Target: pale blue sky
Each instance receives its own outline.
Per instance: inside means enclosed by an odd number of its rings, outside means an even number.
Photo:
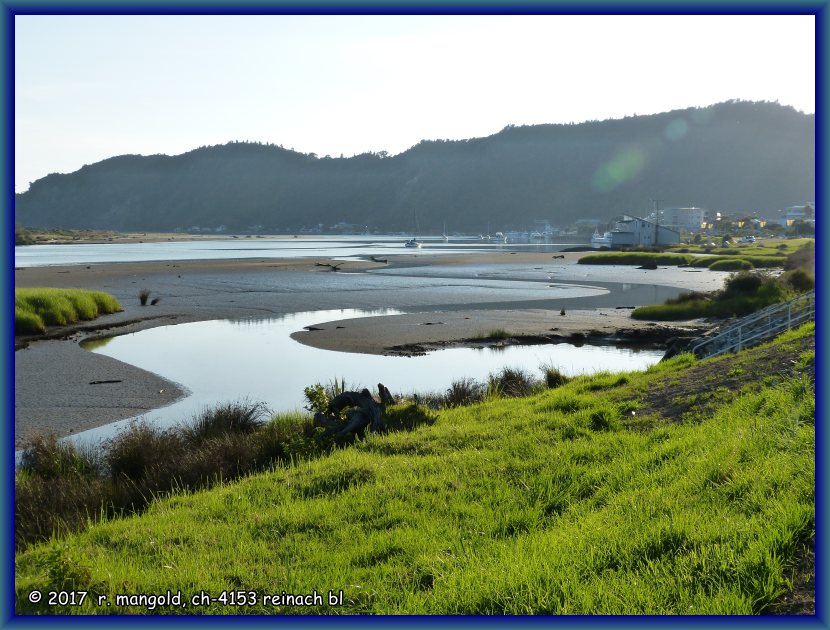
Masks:
[[[652,113],[734,99],[778,101],[806,112],[815,112],[815,21],[813,16],[15,16],[15,190],[22,193],[31,182],[53,172],[71,172],[105,158],[123,154],[179,154],[201,146],[243,140],[269,142],[300,151],[335,156],[385,150],[394,155],[426,139],[455,139],[488,136],[508,125],[575,122]]]

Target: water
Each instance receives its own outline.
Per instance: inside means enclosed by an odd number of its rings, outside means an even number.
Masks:
[[[61,245],[15,246],[15,267],[24,267],[159,261],[249,259],[277,259],[311,257],[323,257],[341,260],[372,256],[385,256],[393,254],[424,255],[505,251],[528,251],[555,252],[575,244],[526,244],[504,245],[472,238],[453,238],[446,244],[439,238],[423,238],[424,246],[420,249],[404,248],[404,236],[363,236],[275,238],[247,238],[216,240],[191,240],[138,243],[84,243]]]
[[[556,344],[485,349],[459,348],[438,351],[417,357],[393,357],[329,351],[306,346],[290,338],[290,334],[312,324],[340,319],[397,314],[395,310],[349,310],[296,313],[273,319],[215,320],[155,328],[82,345],[88,349],[140,367],[180,384],[188,391],[188,396],[169,406],[146,414],[145,418],[162,426],[170,426],[189,419],[204,408],[220,403],[242,400],[265,403],[273,413],[303,409],[303,388],[318,382],[325,384],[335,379],[345,378],[348,388],[372,388],[380,381],[396,394],[443,392],[456,380],[469,377],[481,380],[504,367],[520,368],[541,378],[540,366],[554,366],[569,375],[606,371],[627,371],[643,369],[660,361],[663,352],[582,345]],[[77,434],[73,440],[106,439],[128,424],[127,420]]]

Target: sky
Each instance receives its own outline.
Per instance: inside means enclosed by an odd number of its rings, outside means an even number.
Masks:
[[[510,125],[581,122],[655,113],[731,100],[776,101],[807,113],[815,113],[815,20],[814,16],[636,15],[305,16],[295,15],[225,16],[66,16],[18,15],[14,17],[15,192],[24,192],[34,180],[55,172],[68,173],[111,156],[127,154],[179,154],[204,146],[244,140],[275,144],[306,153],[347,157],[369,151],[397,154],[426,139],[461,139],[489,136]]]

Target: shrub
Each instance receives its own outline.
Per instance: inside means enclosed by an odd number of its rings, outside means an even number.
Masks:
[[[569,382],[572,379],[566,375],[556,367],[552,366],[542,366],[542,370],[547,388],[552,389],[559,387]]]
[[[790,270],[801,269],[809,272],[815,270],[815,241],[811,240],[805,244],[788,256],[784,264],[784,270]]]
[[[22,451],[20,468],[28,473],[47,479],[95,476],[101,471],[101,464],[90,450],[79,450],[72,442],[61,441],[54,435],[48,436],[35,436]]]
[[[264,424],[262,417],[266,410],[263,404],[257,403],[238,402],[221,405],[204,410],[195,417],[191,423],[182,427],[182,436],[191,444],[198,445],[207,440],[230,434],[249,434],[253,432]]]
[[[784,282],[793,289],[798,292],[806,292],[815,289],[815,280],[812,274],[802,269],[798,268],[786,272],[782,277],[782,281]]]
[[[483,400],[485,392],[484,385],[471,378],[463,378],[453,382],[446,392],[444,399],[444,405],[451,408],[453,407],[470,405]]]
[[[174,430],[163,430],[144,422],[136,422],[107,442],[105,459],[110,475],[114,480],[123,479],[138,481],[150,479],[157,481],[179,464],[185,445],[181,437]]]
[[[729,276],[725,282],[723,293],[725,297],[754,295],[760,288],[764,282],[764,278],[761,274],[746,272],[739,272]]]
[[[497,391],[500,396],[509,397],[523,397],[534,393],[538,386],[537,382],[529,375],[524,371],[520,369],[505,367],[499,373],[490,375],[488,379],[488,388]]]

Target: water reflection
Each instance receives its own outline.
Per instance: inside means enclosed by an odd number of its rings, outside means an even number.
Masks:
[[[83,343],[84,348],[140,367],[178,383],[190,391],[190,395],[168,407],[148,413],[147,418],[165,427],[188,419],[207,406],[245,398],[263,402],[275,413],[303,408],[303,388],[314,383],[343,378],[351,385],[373,388],[380,380],[396,394],[444,392],[455,379],[468,378],[482,380],[505,367],[519,368],[541,377],[540,366],[554,367],[569,375],[607,371],[626,371],[644,369],[660,360],[662,352],[567,344],[447,349],[416,357],[395,357],[329,351],[306,346],[290,338],[291,333],[316,323],[373,315],[392,315],[400,312],[389,309],[370,311],[346,309],[297,313],[274,319],[218,320],[159,327],[100,341]],[[79,439],[110,437],[126,420],[104,428],[78,434]]]

